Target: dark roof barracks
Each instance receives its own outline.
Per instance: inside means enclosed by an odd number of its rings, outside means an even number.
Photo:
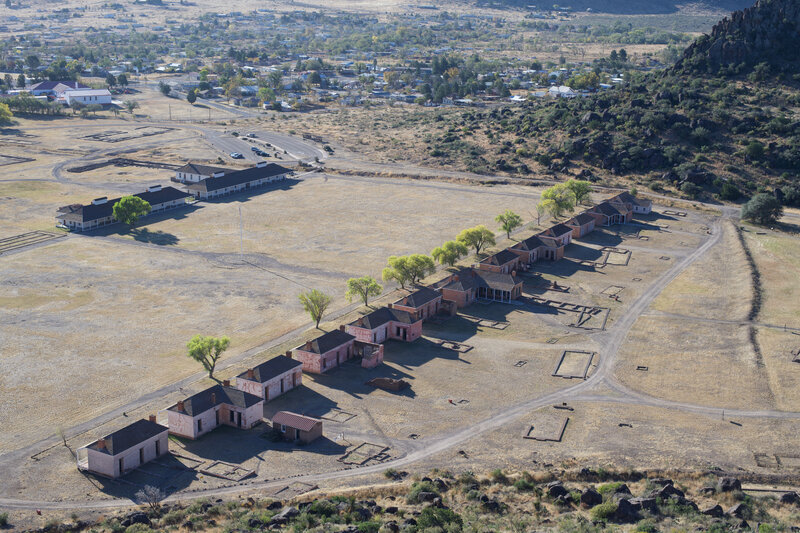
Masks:
[[[199,198],[210,198],[229,194],[282,179],[291,171],[283,166],[273,163],[260,162],[254,167],[241,170],[227,172],[221,176],[207,178],[195,183],[186,184],[187,191]]]
[[[248,371],[242,373],[237,376],[237,379],[245,379],[261,383],[265,383],[280,375],[302,366],[301,362],[285,356],[281,355],[268,360],[253,368],[253,378],[248,377]]]
[[[99,440],[89,446],[91,449],[112,455],[116,455],[125,451],[155,436],[168,430],[168,428],[150,420],[146,419],[141,419],[134,423],[111,434],[104,437],[105,444],[102,448],[99,444]]]
[[[113,218],[113,205],[122,198],[116,198],[109,200],[105,197],[94,199],[89,205],[74,204],[62,207],[57,210],[56,219],[63,225],[71,229],[83,230],[110,224],[116,222]],[[183,205],[191,195],[172,187],[152,186],[146,191],[132,195],[147,201],[154,212]]]
[[[183,400],[183,411],[179,410],[178,404],[172,406],[168,410],[185,413],[190,416],[195,416],[207,411],[217,405],[222,404],[227,404],[242,408],[248,408],[264,400],[259,397],[230,386],[216,385]]]

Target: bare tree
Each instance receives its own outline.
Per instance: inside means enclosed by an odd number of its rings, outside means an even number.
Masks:
[[[141,504],[145,504],[150,507],[151,510],[155,511],[159,509],[162,501],[166,497],[165,493],[158,488],[150,485],[145,485],[143,488],[135,493],[135,499]]]

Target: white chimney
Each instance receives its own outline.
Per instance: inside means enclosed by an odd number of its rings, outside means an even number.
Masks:
[[[155,185],[148,187],[147,191],[150,192],[157,192],[161,190],[162,190],[162,186],[159,184],[160,185]]]
[[[92,204],[95,205],[99,205],[107,203],[108,200],[107,197],[102,197],[92,200]]]
[[[225,173],[222,171],[220,172],[216,172],[211,175],[213,176],[211,177],[216,178],[224,176]]]
[[[256,164],[257,169],[258,168],[261,168],[266,167],[268,163],[265,161],[261,161]]]

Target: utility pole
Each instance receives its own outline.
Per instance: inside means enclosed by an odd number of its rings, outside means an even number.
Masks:
[[[240,222],[240,258],[242,262],[244,262],[243,255],[243,224],[242,217],[241,204],[238,208],[239,212]]]

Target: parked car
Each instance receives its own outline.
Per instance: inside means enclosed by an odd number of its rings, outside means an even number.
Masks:
[[[230,157],[234,159],[242,159],[245,157],[240,153],[236,152],[232,152],[231,154],[230,152]]]
[[[251,149],[251,151],[258,153],[260,151],[258,147],[256,146],[252,146]]]
[[[248,133],[246,136],[249,138],[256,138],[256,134],[254,133]]]

